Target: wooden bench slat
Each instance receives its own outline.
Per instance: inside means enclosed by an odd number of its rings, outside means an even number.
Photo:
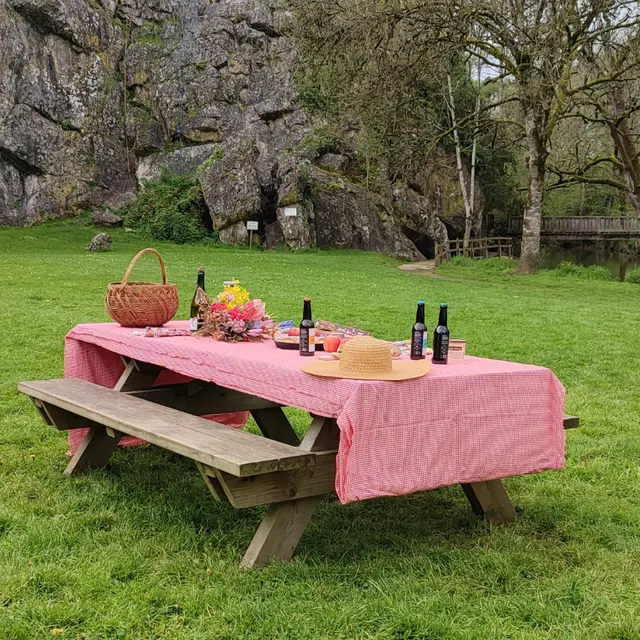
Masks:
[[[235,476],[242,477],[268,472],[300,468],[315,462],[315,455],[307,451],[229,427],[103,387],[79,379],[60,379],[18,383],[18,389],[29,396],[79,415],[87,419],[126,434],[134,436]]]

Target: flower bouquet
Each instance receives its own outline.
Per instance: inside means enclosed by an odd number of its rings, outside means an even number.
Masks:
[[[257,340],[265,338],[271,338],[275,332],[275,326],[272,318],[266,311],[264,303],[258,299],[250,299],[250,294],[235,281],[224,282],[224,290],[218,294],[213,302],[204,294],[201,299],[200,308],[203,318],[202,328],[194,335],[211,337],[220,341],[235,342]]]

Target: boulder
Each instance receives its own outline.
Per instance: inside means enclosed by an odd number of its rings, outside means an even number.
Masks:
[[[219,151],[203,166],[199,178],[214,229],[220,230],[250,219],[261,219],[262,191],[254,164],[258,154],[253,142],[249,139],[235,139],[218,146]]]
[[[349,159],[346,155],[331,153],[324,153],[314,162],[321,168],[330,171],[341,173],[345,172],[349,164]]]
[[[92,239],[87,248],[87,251],[97,252],[106,251],[110,250],[112,246],[112,238],[107,234],[103,233],[99,233]]]
[[[219,234],[219,239],[222,244],[235,246],[242,245],[249,245],[249,233],[244,222],[238,222],[221,230]],[[258,236],[254,233],[253,243],[256,243]]]
[[[92,218],[93,224],[98,227],[118,227],[123,225],[123,219],[118,215],[106,209],[94,211]]]

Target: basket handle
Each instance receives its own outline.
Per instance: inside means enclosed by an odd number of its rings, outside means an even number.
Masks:
[[[145,253],[152,253],[156,255],[159,261],[161,269],[162,277],[162,284],[167,284],[167,279],[165,265],[164,261],[162,257],[158,251],[152,248],[147,248],[140,251],[132,260],[120,284],[127,284],[129,278],[131,274],[135,264]]]

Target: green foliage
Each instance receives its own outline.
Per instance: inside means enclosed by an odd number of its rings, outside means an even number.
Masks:
[[[515,272],[517,265],[517,261],[512,259],[504,258],[492,258],[474,259],[462,256],[456,256],[440,266],[439,270],[457,269],[461,268],[476,271],[480,273],[502,273],[506,274]]]
[[[208,158],[199,165],[196,171],[196,176],[200,177],[203,173],[217,162],[223,159],[224,153],[221,144],[215,144],[213,148],[212,152]]]
[[[324,115],[329,114],[338,115],[339,109],[339,105],[334,94],[332,96],[330,77],[326,73],[324,69],[320,69],[313,73],[308,70],[302,71],[296,76],[296,91],[298,99],[303,107],[310,113],[316,115]]]
[[[303,137],[299,144],[299,149],[313,152],[314,154],[318,154],[331,152],[338,153],[342,152],[343,148],[343,144],[338,135],[327,126],[318,126],[314,128],[313,132],[308,134]]]
[[[609,186],[594,184],[579,184],[551,190],[546,192],[544,209],[545,215],[556,216],[615,216],[626,213],[627,206],[617,189]],[[554,177],[549,177],[547,181],[552,181]]]
[[[627,274],[625,281],[631,283],[636,284],[640,284],[640,269],[634,269]]]
[[[301,298],[309,295],[319,302],[318,316],[361,327],[386,340],[406,339],[415,318],[415,300],[427,299],[430,328],[437,318],[437,302],[448,301],[451,335],[468,339],[469,354],[549,366],[567,388],[567,412],[581,417],[581,428],[567,432],[567,463],[563,470],[506,479],[505,484],[520,513],[515,523],[497,528],[472,514],[458,485],[398,498],[371,500],[343,506],[330,499],[321,500],[292,562],[247,572],[238,565],[265,509],[237,509],[211,498],[192,462],[151,446],[118,451],[107,468],[71,478],[63,476],[68,435],[45,425],[28,399],[16,392],[17,381],[63,376],[63,335],[78,322],[107,322],[103,301],[107,282],[120,280],[131,259],[149,241],[119,229],[112,230],[113,252],[97,255],[83,252],[96,230],[55,222],[26,229],[0,228],[0,324],[3,328],[0,388],[0,636],[3,640],[152,640],[266,640],[384,640],[417,639],[464,640],[637,640],[640,636],[639,524],[640,520],[640,367],[634,366],[631,348],[637,339],[638,290],[623,283],[557,278],[550,271],[527,278],[478,271],[472,278],[453,268],[439,279],[398,271],[396,261],[377,254],[351,251],[261,252],[239,248],[153,243],[166,260],[170,282],[177,283],[181,304],[176,318],[187,319],[198,266],[207,269],[207,289],[215,295],[226,278],[237,277],[278,319],[299,318]],[[158,281],[158,262],[147,256],[134,267],[135,280]],[[311,419],[301,411],[285,409],[298,434],[303,434]],[[455,409],[447,405],[437,410],[455,422]]]
[[[610,272],[606,267],[598,265],[592,265],[588,267],[581,266],[568,261],[562,261],[554,271],[554,274],[560,276],[572,276],[589,280],[596,280],[609,281],[613,279],[613,278]]]
[[[138,230],[154,239],[174,242],[178,244],[200,242],[212,236],[205,225],[208,213],[199,183],[188,176],[165,174],[159,181],[148,182],[135,200],[122,210],[125,226]]]

